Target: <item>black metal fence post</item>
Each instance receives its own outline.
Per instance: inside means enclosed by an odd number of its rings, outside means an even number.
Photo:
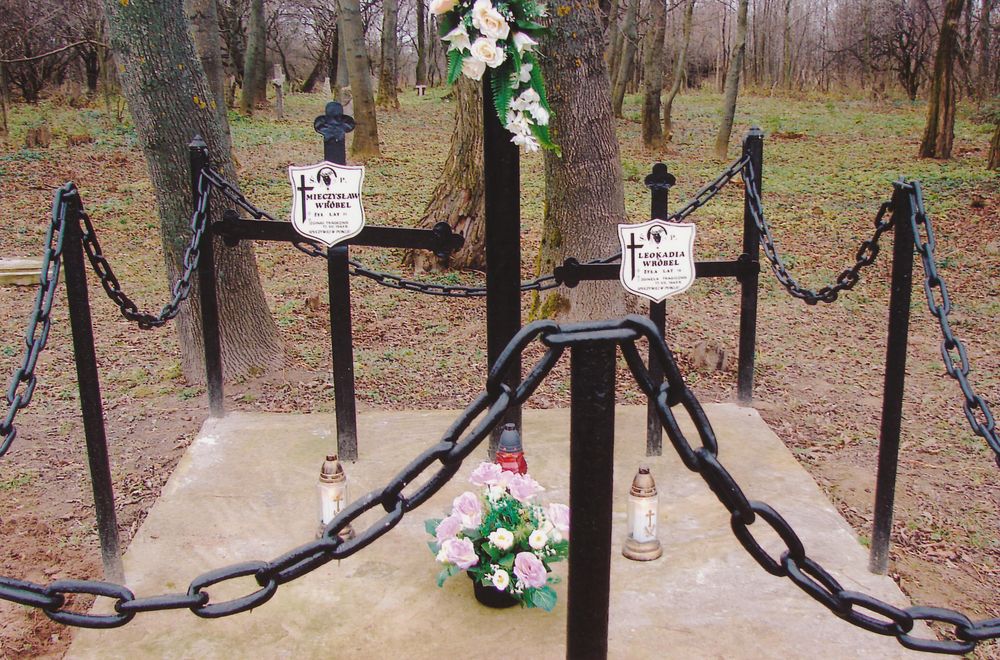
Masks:
[[[670,174],[665,163],[657,163],[653,165],[651,173],[645,178],[645,185],[650,191],[650,219],[665,219],[669,216],[668,203],[669,190],[676,181],[674,175]],[[651,399],[647,404],[647,435],[646,452],[647,456],[662,455],[662,426],[654,403]],[[649,318],[656,326],[661,335],[665,337],[665,326],[666,320],[665,301],[649,303]],[[660,385],[663,380],[663,368],[650,352],[648,372],[654,385]]]
[[[570,515],[573,526],[573,541],[570,545],[567,628],[567,659],[607,658],[612,523],[616,345],[610,342],[575,345],[571,348]]]
[[[520,265],[520,178],[518,147],[510,141],[510,135],[501,124],[496,112],[488,73],[484,76],[482,88],[484,131],[484,176],[487,310],[487,357],[489,368],[493,365],[510,340],[521,328]],[[491,435],[489,448],[490,456],[495,455],[499,440],[499,435],[506,423],[514,423],[522,433],[520,406],[510,409]],[[521,365],[519,357],[507,373],[507,383],[513,387],[521,380]]]
[[[341,460],[357,461],[357,422],[349,266],[349,248],[345,245],[327,248],[328,293],[331,335],[332,366],[337,432],[337,450]],[[341,165],[346,164],[346,134],[354,128],[354,118],[343,114],[343,106],[338,102],[332,101],[326,104],[325,113],[314,120],[314,129],[324,137],[324,160]]]
[[[80,217],[81,201],[77,193],[63,197],[67,204],[63,260],[65,271],[66,289],[87,451],[105,579],[116,582],[124,582],[124,574],[114,500],[113,484],[110,470],[103,408],[94,342],[92,321],[86,277]]]
[[[895,183],[892,205],[894,231],[890,302],[878,464],[869,568],[872,573],[883,574],[887,572],[900,439],[911,298],[914,239],[910,218],[913,211],[911,201],[903,181]]]
[[[738,399],[747,405],[752,400],[755,356],[759,269],[751,268],[743,271],[741,278],[741,290],[738,361]],[[763,133],[759,127],[753,127],[743,140],[743,156],[749,156],[754,172],[753,181],[745,181],[745,185],[753,185],[759,198],[762,189]],[[753,265],[759,263],[759,234],[751,213],[749,197],[745,193],[744,207],[743,252]]]
[[[198,277],[200,314],[201,316],[206,374],[206,384],[209,402],[210,416],[221,417],[225,415],[222,353],[217,291],[217,285],[214,255],[214,234],[206,227],[199,245]],[[201,196],[201,173],[209,164],[209,155],[207,146],[201,137],[196,135],[189,145],[189,156],[193,206],[197,209]],[[205,212],[209,223],[211,219],[210,208],[206,207]]]

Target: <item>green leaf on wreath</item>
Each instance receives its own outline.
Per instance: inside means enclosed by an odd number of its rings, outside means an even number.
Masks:
[[[452,50],[448,52],[448,64],[447,81],[449,85],[455,83],[462,71],[462,62],[463,58],[460,50]]]
[[[505,556],[499,559],[497,562],[500,566],[509,572],[512,571],[515,558],[515,553],[510,553]]]
[[[442,520],[440,519],[429,519],[425,521],[425,530],[429,535],[436,536],[436,529],[440,524]]]
[[[516,25],[523,30],[538,32],[544,31],[546,27],[530,20],[520,19],[516,19],[515,22]]]
[[[556,604],[557,596],[555,591],[550,586],[545,586],[533,590],[531,594],[531,604],[532,606],[541,608],[547,612],[551,612]]]
[[[427,542],[427,544],[433,554],[436,555],[440,550],[438,543],[431,541],[432,542]]]
[[[507,112],[513,96],[513,91],[509,74],[505,74],[500,71],[495,71],[490,75],[495,108],[501,125],[505,125]]]

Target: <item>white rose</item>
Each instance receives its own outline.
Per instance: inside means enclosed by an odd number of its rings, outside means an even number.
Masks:
[[[468,49],[471,45],[469,37],[464,23],[459,23],[457,27],[441,38],[450,43],[448,51]]]
[[[548,542],[548,538],[545,532],[540,529],[535,529],[529,536],[528,543],[531,548],[535,550],[540,550],[545,547],[546,543]]]
[[[495,40],[485,37],[479,37],[472,45],[470,50],[474,58],[484,63],[491,68],[495,68],[501,65],[504,61],[506,57],[505,52],[502,47],[498,47]]]
[[[486,63],[470,56],[463,59],[462,64],[462,73],[473,80],[479,81],[485,71],[486,67]]]
[[[429,7],[429,11],[433,14],[438,15],[444,14],[450,11],[458,4],[458,0],[431,0]]]
[[[510,583],[510,578],[509,573],[502,569],[497,568],[491,577],[494,587],[500,591],[506,590]]]
[[[509,34],[509,26],[502,16],[496,11],[492,4],[491,0],[476,0],[472,10],[473,20],[473,26],[479,30],[483,35],[490,39],[496,40],[498,39],[502,40],[507,38]]]
[[[519,53],[526,51],[531,51],[539,43],[531,38],[527,33],[521,32],[514,32],[513,39],[514,43]]]
[[[515,540],[512,532],[504,528],[500,528],[490,533],[488,537],[490,542],[499,549],[506,550],[510,548]]]

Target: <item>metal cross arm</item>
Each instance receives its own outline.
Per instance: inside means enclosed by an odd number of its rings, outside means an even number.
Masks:
[[[605,280],[610,281],[619,279],[620,264],[614,263],[607,264],[597,263],[582,264],[574,258],[567,258],[561,266],[557,266],[554,270],[554,275],[557,282],[570,288],[577,286],[582,281],[598,281]],[[747,255],[742,255],[737,261],[712,261],[695,263],[695,278],[716,277],[734,277],[741,281],[748,274],[754,274],[759,272],[759,263],[750,259]]]
[[[464,243],[464,236],[453,232],[448,223],[440,222],[431,229],[420,229],[389,227],[367,226],[357,235],[337,245],[356,245],[429,250],[440,256],[446,256],[461,248]],[[243,240],[293,242],[311,241],[304,239],[289,222],[241,219],[233,209],[225,212],[222,220],[211,225],[212,232],[221,237],[231,246]]]

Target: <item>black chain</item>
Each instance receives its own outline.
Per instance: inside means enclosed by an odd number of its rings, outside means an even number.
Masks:
[[[755,185],[755,173],[751,162],[747,159],[745,187],[748,201],[748,209],[758,231],[760,243],[776,277],[792,296],[801,299],[809,305],[814,305],[820,302],[830,303],[836,300],[840,292],[852,289],[860,279],[860,270],[874,262],[880,251],[879,240],[883,234],[893,227],[892,204],[889,200],[880,206],[874,221],[875,230],[871,238],[862,242],[855,255],[855,263],[837,276],[835,284],[825,286],[815,291],[801,286],[789,273],[778,252],[771,231],[764,214],[761,200]]]
[[[17,413],[29,405],[37,384],[35,369],[38,359],[46,345],[51,326],[51,310],[55,297],[61,267],[66,216],[70,198],[79,195],[73,183],[67,183],[57,190],[53,203],[50,222],[46,235],[45,246],[34,305],[28,321],[25,333],[25,347],[20,367],[12,374],[6,396],[8,407],[6,415],[0,423],[0,456],[5,455],[17,436],[17,429],[14,423]]]
[[[178,314],[181,303],[187,299],[190,294],[192,277],[198,266],[200,243],[208,222],[208,205],[212,189],[208,177],[203,174],[198,181],[198,202],[190,221],[191,237],[183,257],[183,270],[181,275],[172,287],[172,298],[157,315],[140,312],[137,306],[122,289],[113,269],[103,253],[95,229],[89,216],[81,207],[80,214],[83,224],[83,245],[90,262],[104,289],[108,296],[118,307],[125,318],[136,323],[142,329],[161,327]]]
[[[422,453],[384,486],[349,504],[324,530],[322,536],[268,562],[258,561],[237,564],[203,574],[192,581],[186,593],[139,598],[123,586],[94,581],[60,580],[46,586],[0,576],[0,598],[42,609],[51,619],[71,625],[103,628],[125,625],[139,612],[185,608],[204,618],[222,617],[255,608],[270,599],[279,587],[335,559],[343,559],[375,542],[399,523],[405,514],[423,504],[457,473],[462,463],[504,417],[505,411],[526,401],[558,361],[565,349],[576,345],[611,342],[620,346],[628,365],[642,391],[654,402],[661,424],[685,466],[699,474],[731,515],[732,532],[751,556],[771,575],[786,577],[837,616],[865,630],[896,637],[903,646],[920,651],[959,654],[969,653],[982,641],[1000,638],[1000,617],[974,622],[961,612],[935,607],[900,608],[868,595],[846,589],[807,554],[803,543],[782,516],[768,504],[749,499],[718,459],[718,443],[710,423],[695,395],[685,384],[672,353],[650,319],[632,315],[623,319],[561,326],[551,321],[540,321],[521,328],[490,369],[485,390],[460,415],[438,442]],[[114,598],[116,615],[94,615],[64,610],[66,594],[83,593]],[[243,576],[254,576],[259,588],[244,596],[218,603],[211,602],[210,586]],[[505,382],[508,370],[517,363],[528,345],[538,340],[549,349],[515,388]],[[776,557],[759,544],[751,528],[759,517],[784,543],[786,550]],[[917,619],[950,625],[956,640],[923,639],[912,634]],[[645,366],[635,341],[645,339],[665,370],[665,381],[656,385]],[[352,539],[342,540],[338,534],[365,513],[380,507],[385,513]],[[680,403],[697,428],[701,446],[694,448],[681,430],[671,409]],[[426,480],[421,477],[431,468],[436,469]]]
[[[912,213],[908,220],[911,225],[916,249],[920,257],[925,272],[924,289],[929,312],[938,320],[942,336],[941,353],[947,372],[958,384],[964,397],[963,408],[969,424],[974,433],[985,440],[996,455],[997,463],[1000,467],[1000,440],[997,435],[995,419],[987,402],[975,392],[968,380],[970,366],[965,345],[953,334],[948,317],[951,311],[951,303],[946,284],[937,269],[934,250],[936,246],[934,230],[931,220],[925,210],[920,183],[915,181],[905,186],[910,198]],[[940,303],[935,299],[940,296]],[[983,418],[978,418],[977,411]]]
[[[478,286],[446,285],[409,279],[401,276],[368,268],[358,261],[349,259],[349,275],[367,278],[388,288],[444,297],[463,298],[482,297],[486,295],[486,288]],[[747,159],[742,157],[729,165],[716,179],[702,187],[684,207],[669,216],[668,221],[679,223],[709,201],[733,178],[742,171]],[[279,221],[275,216],[256,206],[231,183],[220,174],[208,168],[204,172],[211,183],[229,200],[257,220]],[[554,273],[549,273],[520,284],[520,291],[543,291],[559,287],[562,283]],[[306,239],[292,243],[296,248],[308,256],[326,258],[325,248]],[[621,253],[617,252],[606,257],[591,260],[581,265],[595,265],[612,263],[620,259]]]

